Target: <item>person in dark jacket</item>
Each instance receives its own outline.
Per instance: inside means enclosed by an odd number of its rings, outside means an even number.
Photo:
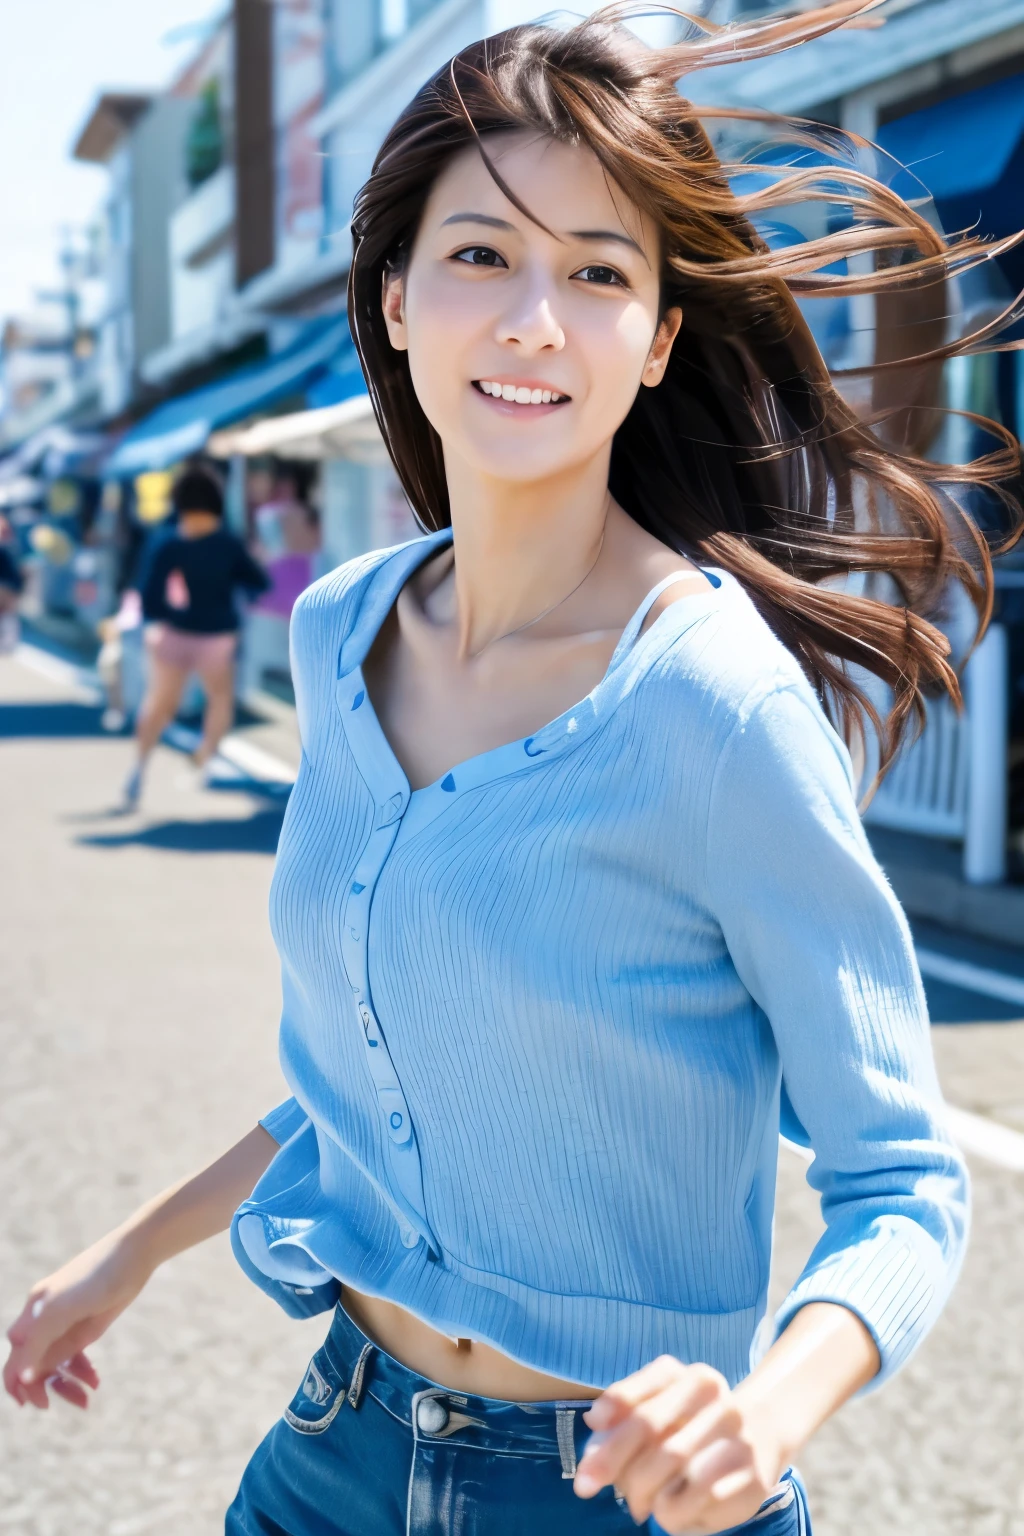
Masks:
[[[204,772],[233,718],[234,674],[239,622],[236,599],[239,589],[254,597],[269,588],[268,577],[237,537],[223,526],[223,493],[214,478],[203,470],[187,470],[177,481],[172,496],[176,525],[175,532],[155,547],[140,580],[150,679],[136,725],[137,759],[124,788],[124,809],[137,808],[147,758],[176,714],[190,674],[199,674],[206,696],[202,740],[192,760]]]
[[[0,514],[0,654],[12,652],[17,646],[20,636],[20,627],[18,615],[18,604],[24,588],[24,581],[19,566],[9,542],[12,537],[10,523]]]

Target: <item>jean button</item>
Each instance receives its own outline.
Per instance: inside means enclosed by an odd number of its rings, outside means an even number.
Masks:
[[[421,1400],[418,1405],[416,1414],[417,1426],[420,1432],[425,1434],[436,1435],[443,1431],[449,1421],[449,1413],[445,1404],[435,1397],[428,1397]]]

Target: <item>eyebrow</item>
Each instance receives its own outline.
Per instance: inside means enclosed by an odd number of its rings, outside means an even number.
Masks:
[[[636,241],[624,233],[610,230],[597,229],[595,230],[574,230],[568,232],[571,238],[586,241],[610,241],[625,245],[635,251],[647,262],[646,254]],[[477,212],[465,211],[453,214],[442,222],[442,228],[457,223],[471,223],[515,233],[517,227],[507,220]]]
[[[515,232],[515,226],[507,221],[496,217],[474,212],[460,212],[450,216],[443,221],[441,228],[457,223],[474,223],[511,232]]]
[[[635,251],[647,262],[646,254],[636,241],[624,233],[608,230],[575,230],[569,232],[572,238],[587,241],[611,241],[623,244]]]

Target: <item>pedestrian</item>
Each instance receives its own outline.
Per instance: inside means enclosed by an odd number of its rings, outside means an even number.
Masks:
[[[7,519],[0,514],[0,654],[11,654],[17,647],[20,640],[20,622],[18,608],[24,588],[24,580],[13,547],[13,532]]]
[[[191,760],[202,777],[233,720],[235,661],[239,623],[236,599],[240,591],[255,597],[268,588],[268,578],[237,536],[223,526],[223,494],[213,475],[202,469],[189,469],[180,476],[171,492],[175,532],[157,543],[140,578],[148,667],[147,689],[136,722],[137,758],[123,789],[123,809],[137,809],[148,757],[177,713],[189,677],[196,673],[203,684],[205,699],[202,739]]]
[[[117,612],[102,619],[96,627],[101,644],[96,660],[96,669],[104,694],[104,708],[101,717],[101,728],[114,734],[123,731],[129,717],[129,705],[126,674],[125,635],[139,630],[142,624],[141,598],[138,591],[130,587],[123,590]]]
[[[257,553],[272,585],[256,605],[258,611],[289,618],[296,599],[313,578],[314,562],[321,549],[321,537],[318,517],[309,497],[309,473],[303,473],[303,466],[283,463],[278,466],[271,497],[257,506],[254,515]]]
[[[282,834],[271,907],[285,981],[280,1056],[294,1094],[224,1156],[35,1287],[14,1327],[5,1383],[18,1401],[45,1406],[48,1387],[80,1404],[97,1378],[85,1352],[165,1258],[229,1225],[241,1266],[294,1316],[333,1309],[333,1323],[287,1410],[250,1462],[226,1521],[229,1536],[623,1533],[650,1519],[654,1530],[784,1536],[811,1530],[792,1456],[843,1401],[897,1371],[939,1314],[961,1263],[968,1217],[967,1171],[945,1125],[911,935],[861,830],[844,739],[864,712],[846,663],[859,662],[897,687],[882,747],[891,756],[925,686],[957,693],[942,637],[919,611],[957,580],[984,606],[991,579],[983,548],[933,491],[936,468],[886,445],[837,395],[785,282],[799,258],[758,239],[750,215],[804,195],[840,201],[835,167],[735,197],[677,81],[689,69],[822,31],[820,9],[649,52],[614,18],[516,29],[467,48],[425,85],[388,135],[355,206],[349,316],[386,443],[429,538],[359,558],[318,582],[296,603],[291,634],[303,758]],[[895,229],[916,255],[898,268],[901,283],[935,283],[952,257],[924,217],[858,174],[845,188],[860,210],[803,256],[839,293],[871,288],[860,260]],[[773,1320],[766,1314],[779,1128],[812,1147],[826,1230]],[[891,570],[902,598],[897,608],[820,578]],[[1015,468],[1009,453],[944,475],[983,482]],[[826,15],[835,26],[865,6],[845,0]]]

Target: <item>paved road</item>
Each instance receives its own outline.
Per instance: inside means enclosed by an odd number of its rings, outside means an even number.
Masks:
[[[201,795],[178,787],[182,759],[168,750],[158,754],[145,817],[123,822],[106,814],[127,758],[127,746],[99,735],[96,711],[65,688],[0,659],[0,1096],[0,1183],[6,1208],[0,1313],[13,1315],[29,1282],[123,1216],[143,1195],[218,1152],[283,1092],[273,1048],[279,981],[264,914],[280,806],[240,791]],[[291,1323],[240,1277],[222,1240],[169,1265],[95,1351],[105,1384],[88,1417],[56,1405],[48,1418],[0,1404],[0,1532],[5,1536],[215,1536],[247,1455],[290,1395],[325,1325]],[[1024,1297],[1024,1176],[978,1163],[976,1237],[956,1299],[925,1349],[887,1391],[849,1406],[802,1457],[815,1503],[817,1536],[1024,1536]],[[1024,1025],[952,989],[935,997],[938,1016],[960,1019],[934,1032],[947,1091],[959,1104],[1024,1128]],[[782,1153],[776,1288],[795,1275],[818,1230],[816,1206],[796,1157]],[[1022,968],[1018,957],[958,949],[976,963]],[[951,940],[934,932],[925,935],[932,949]],[[964,1017],[1002,1020],[978,1026]]]

